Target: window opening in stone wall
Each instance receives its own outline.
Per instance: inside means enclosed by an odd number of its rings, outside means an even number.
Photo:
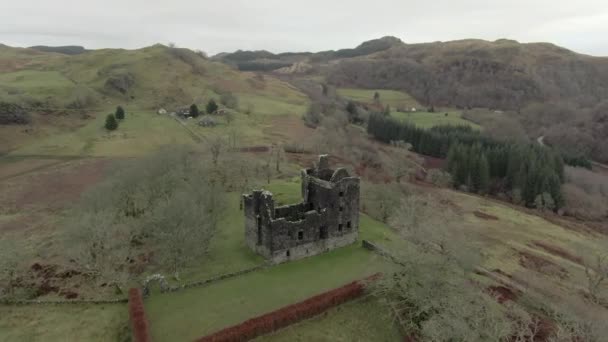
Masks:
[[[261,218],[259,215],[257,218],[257,244],[260,245],[262,244],[262,231]]]
[[[328,237],[328,233],[327,226],[321,226],[319,229],[319,238],[322,239],[327,239]]]
[[[339,210],[341,213],[344,209],[344,207],[342,206],[341,207],[340,205]]]
[[[343,228],[343,224],[338,224],[338,231],[341,232],[342,232]]]
[[[348,221],[347,224],[347,228],[349,228],[350,230],[351,226],[351,221]]]
[[[344,196],[344,192],[342,191],[340,191],[339,194],[340,197],[343,197]]]
[[[298,234],[298,240],[303,240],[303,231],[299,231]]]
[[[286,252],[286,256],[289,257],[290,257],[290,250],[287,250]]]

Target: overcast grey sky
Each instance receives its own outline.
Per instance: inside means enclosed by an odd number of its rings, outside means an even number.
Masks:
[[[410,0],[299,0],[225,0],[217,1],[195,0],[0,0],[0,43],[13,46],[50,45],[82,45],[88,48],[119,47],[124,48],[136,48],[158,43],[175,42],[178,46],[204,50],[211,54],[239,49],[266,49],[274,52],[293,51],[315,51],[353,47],[366,40],[393,34],[408,43],[474,38],[489,39],[509,38],[524,42],[548,41],[587,54],[608,56],[608,0],[453,0],[414,1]]]

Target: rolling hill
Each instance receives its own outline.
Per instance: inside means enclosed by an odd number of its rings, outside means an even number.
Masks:
[[[143,112],[149,115],[162,108],[172,111],[197,102],[201,108],[213,97],[218,101],[222,94],[231,93],[239,99],[241,109],[255,112],[256,117],[273,114],[302,114],[307,103],[306,97],[290,85],[271,76],[263,76],[235,70],[223,63],[212,61],[190,50],[156,45],[136,50],[110,49],[94,50],[75,55],[4,46],[0,46],[0,102],[9,103],[2,108],[13,108],[19,105],[32,121],[27,125],[0,125],[0,152],[5,152],[45,137],[56,137],[58,133],[69,132],[91,124],[101,126],[99,118],[112,111],[117,105],[121,105],[131,112]]]
[[[521,43],[511,40],[486,41],[474,39],[416,44],[407,44],[394,37],[385,37],[363,43],[356,48],[305,54],[277,54],[240,51],[236,54],[222,54],[215,58],[241,68],[266,71],[274,68],[276,73],[289,78],[305,77],[318,79],[340,88],[381,89],[406,92],[426,108],[445,107],[463,109],[485,108],[490,113],[496,111],[510,111],[509,115],[525,128],[531,139],[547,133],[549,143],[575,154],[584,154],[600,161],[608,161],[607,141],[604,131],[608,93],[608,57],[597,57],[580,54],[549,43]],[[235,63],[235,55],[240,58]],[[574,125],[578,129],[570,130]]]

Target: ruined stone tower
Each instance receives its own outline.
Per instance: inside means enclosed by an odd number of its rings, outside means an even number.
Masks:
[[[303,258],[354,243],[358,237],[359,219],[359,178],[350,176],[344,168],[333,170],[329,168],[328,156],[321,155],[315,168],[302,170],[301,175],[302,202],[296,204],[276,207],[271,192],[259,190],[247,195],[243,195],[245,218],[245,236],[247,245],[257,253],[276,263]]]

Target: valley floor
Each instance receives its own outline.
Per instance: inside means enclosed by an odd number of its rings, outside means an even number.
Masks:
[[[22,256],[22,266],[30,270],[36,262],[69,270],[69,245],[62,219],[84,191],[100,181],[114,160],[141,155],[163,144],[198,144],[174,119],[150,113],[138,113],[117,132],[108,134],[98,127],[99,121],[75,131],[27,145],[0,159],[0,233],[5,246]],[[520,293],[531,292],[579,311],[581,315],[606,315],[606,309],[588,304],[582,293],[586,285],[585,273],[579,257],[584,253],[598,249],[600,235],[581,224],[552,216],[549,221],[536,214],[489,199],[426,185],[411,185],[417,189],[427,192],[446,205],[457,215],[458,227],[483,253],[479,281],[489,288],[501,286],[514,293],[515,301]],[[354,245],[311,258],[277,266],[216,283],[212,285],[169,294],[154,293],[145,303],[155,340],[189,340],[382,270],[386,261],[360,247],[359,242]],[[109,341],[128,335],[126,305],[0,306],[0,340],[70,340]],[[337,340],[376,341],[397,341],[401,339],[385,308],[371,296],[336,308],[320,316],[258,339],[262,341],[333,341]],[[263,260],[245,248],[243,234],[243,216],[238,207],[238,193],[230,193],[228,211],[221,223],[221,230],[212,243],[210,256],[182,274],[182,281],[200,280],[262,264]],[[297,114],[255,119],[239,114],[235,125],[241,131],[239,147],[265,146],[272,142],[297,143],[311,139],[315,131],[304,126]],[[314,156],[304,154],[290,154],[283,165],[284,171],[266,185],[282,204],[299,199],[298,167],[307,166]],[[393,249],[403,248],[396,233],[387,226],[362,214],[361,237]],[[104,291],[87,284],[77,277],[64,281],[54,276],[50,280],[62,290],[76,291],[79,298],[93,298]],[[229,133],[232,128],[225,126],[211,132],[193,124],[186,124],[203,137]],[[57,291],[44,294],[43,299],[62,298]],[[252,151],[243,153],[263,158],[264,153]]]

